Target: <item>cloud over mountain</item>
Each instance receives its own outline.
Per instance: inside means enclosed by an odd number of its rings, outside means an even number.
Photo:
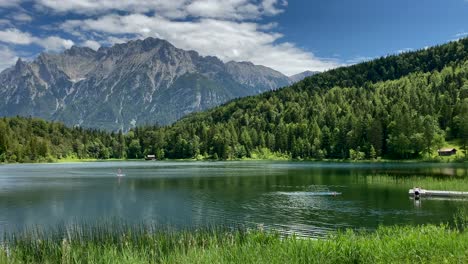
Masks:
[[[55,36],[50,36],[43,38],[33,36],[29,33],[25,32],[21,32],[21,31],[15,28],[8,28],[8,29],[0,31],[0,42],[9,43],[17,45],[25,45],[36,44],[43,47],[46,51],[58,51],[69,48],[75,43],[71,40],[67,39],[63,39],[59,37]]]
[[[174,0],[170,1],[160,0],[148,1],[140,0],[128,1],[106,0],[35,0],[29,7],[29,19],[21,19],[21,26],[18,20],[10,19],[4,27],[0,26],[0,36],[5,36],[3,43],[13,49],[11,45],[35,45],[50,51],[58,51],[69,47],[75,43],[95,49],[101,46],[106,46],[134,39],[142,39],[148,37],[156,37],[165,39],[184,49],[196,50],[203,55],[217,56],[226,62],[232,60],[247,60],[276,69],[288,75],[294,74],[305,70],[325,70],[338,66],[337,61],[319,58],[312,53],[300,48],[293,43],[284,41],[284,36],[280,31],[277,23],[271,21],[278,15],[287,11],[287,0]],[[36,23],[32,14],[39,16],[49,15],[51,23],[47,25],[30,25]],[[13,10],[16,4],[16,12],[24,11],[26,0],[9,3],[9,8]],[[0,6],[7,4],[2,1]]]

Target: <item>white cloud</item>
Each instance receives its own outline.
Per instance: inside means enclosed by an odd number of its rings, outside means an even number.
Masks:
[[[203,55],[214,55],[223,60],[250,61],[270,67],[289,75],[308,70],[325,70],[339,66],[338,60],[316,58],[314,54],[299,48],[293,43],[282,41],[283,35],[275,31],[278,26],[276,22],[263,23],[264,16],[275,16],[284,11],[288,3],[286,0],[156,0],[149,1],[145,0],[122,1],[115,0],[34,0],[34,7],[52,15],[70,13],[84,15],[85,19],[63,21],[60,28],[73,36],[81,45],[96,49],[103,45],[126,42],[131,39],[153,37],[165,39],[182,49],[196,50]],[[54,36],[45,36],[40,38],[16,29],[7,29],[0,32],[0,41],[18,45],[38,44],[48,50],[56,51],[71,47],[73,41]],[[15,19],[25,21],[32,18],[24,15]],[[46,26],[56,29],[53,25],[42,25],[42,30]],[[15,0],[16,4],[21,0]]]
[[[277,7],[278,1],[276,0],[263,0],[261,5],[264,13],[268,15],[276,15],[284,11],[283,10],[283,9]],[[281,6],[285,6],[287,5],[287,1],[282,1],[281,4]]]
[[[11,26],[11,22],[9,20],[5,19],[0,19],[0,26]]]
[[[250,22],[229,21],[213,19],[201,19],[193,21],[175,21],[159,16],[150,16],[139,14],[132,14],[127,16],[109,15],[95,19],[71,20],[63,23],[62,28],[69,32],[95,32],[108,34],[118,39],[121,36],[132,34],[137,38],[142,38],[151,36],[165,39],[181,49],[193,49],[204,55],[215,55],[225,61],[233,60],[240,61],[245,60],[271,67],[288,75],[294,74],[306,70],[325,70],[339,66],[335,61],[316,58],[312,53],[301,50],[291,43],[276,44],[282,35],[275,32],[266,32],[261,29],[262,25]]]
[[[18,57],[17,57],[13,51],[8,48],[4,46],[0,46],[0,72],[4,70],[5,68],[9,67],[14,64]]]
[[[72,47],[75,43],[71,40],[63,39],[59,37],[53,36],[52,36],[42,39],[36,38],[34,42],[45,48],[46,50],[51,51],[60,51],[64,49],[68,49]]]
[[[125,43],[129,41],[135,39],[133,38],[121,37],[109,36],[104,40],[104,44],[109,45],[120,44]]]
[[[169,1],[165,0],[154,0],[150,1],[144,0],[123,1],[119,0],[38,0],[36,4],[38,8],[49,9],[58,12],[66,12],[77,13],[87,15],[105,14],[111,11],[123,11],[133,13],[143,13],[154,12],[159,16],[170,18],[176,18],[197,17],[206,18],[233,19],[237,20],[246,19],[256,19],[262,16],[268,16],[275,15],[283,11],[283,7],[287,5],[287,1],[283,0],[221,0],[173,0]]]
[[[15,28],[10,28],[0,32],[0,42],[8,43],[12,44],[21,45],[25,45],[36,44],[41,46],[49,51],[59,51],[64,49],[69,48],[74,44],[73,41],[65,39],[55,36],[50,36],[45,38],[41,38],[33,36],[29,33],[20,31]]]
[[[0,7],[13,7],[18,5],[21,1],[22,0],[0,0]]]
[[[94,50],[96,50],[100,48],[101,44],[99,42],[92,40],[87,40],[82,43],[82,46],[88,47]]]
[[[31,16],[25,13],[14,13],[16,14],[12,14],[11,17],[14,20],[21,22],[30,22],[34,19]]]
[[[263,24],[258,24],[258,29],[263,31],[267,31],[272,30],[277,27],[278,27],[278,23],[272,22],[273,23]]]
[[[70,12],[84,14],[100,14],[107,13],[114,10],[120,11],[137,12],[153,12],[155,11],[163,13],[169,17],[182,17],[184,14],[180,7],[184,7],[188,0],[173,0],[169,1],[165,0],[151,0],[153,1],[141,0],[126,1],[116,0],[82,0],[78,1],[74,0],[38,0],[36,4],[38,8],[46,8],[58,12]]]
[[[0,32],[0,41],[8,43],[16,44],[21,45],[27,45],[32,43],[33,41],[33,37],[28,33],[21,32],[18,29],[12,28],[11,28],[1,31]]]
[[[184,9],[187,15],[194,17],[210,18],[229,19],[239,20],[248,19],[253,19],[258,18],[263,15],[273,15],[280,9],[276,9],[277,0],[266,0],[259,4],[255,4],[248,0],[226,0],[222,1],[214,0],[198,0],[186,5]]]
[[[227,0],[232,3],[229,4],[224,4],[223,2],[215,0],[201,0],[199,1],[195,1],[189,4],[186,8],[188,12],[196,16],[203,17],[210,17],[214,18],[226,16],[224,15],[228,13],[228,17],[237,16],[235,9],[235,5],[233,5],[232,2],[243,2],[245,1],[231,1]]]

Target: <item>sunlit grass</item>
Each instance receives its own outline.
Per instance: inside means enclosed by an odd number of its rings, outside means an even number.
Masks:
[[[432,152],[429,154],[425,154],[422,156],[422,160],[432,161],[445,162],[463,161],[467,161],[461,145],[457,140],[453,140],[455,141],[448,141],[444,143],[443,148],[454,148],[458,151],[455,155],[449,156],[439,156],[437,148],[433,148]]]
[[[452,229],[445,225],[405,226],[379,227],[375,232],[358,232],[349,230],[332,234],[327,239],[299,239],[294,236],[283,237],[276,233],[255,230],[216,228],[185,231],[157,230],[140,226],[104,225],[100,227],[80,226],[59,229],[46,235],[36,230],[12,236],[6,236],[5,241],[0,250],[0,263],[407,263],[411,262],[424,263],[468,263],[468,233],[466,229],[466,216],[462,212],[458,227]]]
[[[59,163],[63,163],[80,162],[93,162],[98,160],[99,159],[87,158],[82,158],[82,159],[75,157],[63,157],[65,158],[58,159],[54,159],[53,162]]]

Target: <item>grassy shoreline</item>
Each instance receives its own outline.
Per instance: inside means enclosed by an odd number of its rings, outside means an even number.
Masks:
[[[294,236],[283,237],[276,233],[253,230],[208,229],[187,231],[149,231],[139,227],[122,231],[111,231],[111,228],[72,231],[63,236],[59,235],[48,237],[35,236],[27,233],[22,235],[6,237],[6,242],[0,246],[0,264],[7,263],[407,263],[411,262],[428,263],[468,263],[468,242],[467,217],[463,216],[456,229],[443,225],[402,226],[380,227],[375,231],[371,232],[346,231],[333,233],[326,239],[299,239]]]

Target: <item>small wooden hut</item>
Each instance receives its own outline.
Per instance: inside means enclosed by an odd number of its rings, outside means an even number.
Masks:
[[[145,160],[156,160],[156,156],[152,154],[147,155],[145,156]]]
[[[439,149],[438,152],[439,156],[448,156],[455,155],[457,151],[455,148],[441,148],[443,149]]]

